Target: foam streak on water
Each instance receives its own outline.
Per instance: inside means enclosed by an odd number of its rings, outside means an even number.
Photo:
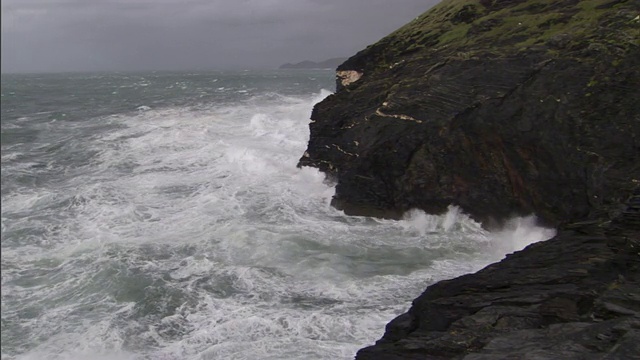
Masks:
[[[346,216],[328,205],[334,190],[315,169],[295,167],[308,139],[308,118],[313,104],[329,94],[325,92],[311,96],[254,95],[241,101],[196,109],[187,107],[150,108],[79,122],[56,122],[37,125],[46,135],[29,150],[3,152],[2,167],[14,180],[2,189],[2,358],[13,359],[351,359],[357,349],[379,339],[388,321],[408,308],[410,301],[432,282],[477,270],[507,253],[553,235],[523,218],[501,233],[489,234],[453,206],[446,215],[432,216],[413,210],[401,221]]]

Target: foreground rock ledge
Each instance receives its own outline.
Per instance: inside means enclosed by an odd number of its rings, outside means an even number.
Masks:
[[[633,359],[640,359],[640,190],[630,199],[628,209],[612,221],[603,223],[595,222],[568,225],[549,241],[534,244],[477,273],[438,283],[430,287],[414,301],[410,310],[387,325],[385,335],[373,346],[360,350],[356,358],[360,360],[427,359]]]

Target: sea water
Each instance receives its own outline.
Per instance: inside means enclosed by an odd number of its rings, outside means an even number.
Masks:
[[[2,75],[2,132],[1,353],[3,359],[347,359],[382,336],[386,323],[409,308],[411,300],[434,282],[477,270],[530,243],[552,237],[553,231],[536,227],[532,218],[514,219],[504,231],[489,233],[453,205],[446,214],[435,216],[412,210],[400,221],[348,216],[329,205],[335,189],[317,169],[295,167],[309,140],[309,118],[313,105],[330,94],[335,84],[333,71],[276,71]]]

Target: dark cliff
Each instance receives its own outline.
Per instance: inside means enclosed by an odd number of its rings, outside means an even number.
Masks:
[[[532,246],[476,273],[433,285],[417,298],[409,311],[390,322],[382,339],[358,353],[357,359],[619,359],[640,358],[640,0],[445,0],[407,25],[347,60],[337,68],[337,92],[314,107],[308,148],[300,160],[300,166],[316,166],[337,182],[333,205],[352,214],[396,217],[412,207],[438,213],[454,203],[488,226],[514,215],[536,213],[544,223],[558,227],[556,238]]]
[[[312,113],[311,141],[299,165],[317,167],[338,180],[334,204],[348,213],[396,216],[413,207],[437,213],[453,202],[481,221],[534,211],[548,225],[614,213],[640,179],[640,90],[639,1],[516,0],[474,1],[448,0],[440,4],[386,38],[355,55],[338,67],[338,92],[317,105]]]

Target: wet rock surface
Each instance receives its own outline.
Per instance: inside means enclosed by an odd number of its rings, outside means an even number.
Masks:
[[[491,265],[476,273],[432,285],[414,301],[410,310],[389,323],[383,338],[374,345],[358,351],[357,359],[610,359],[640,359],[640,189],[629,200],[627,210],[610,222],[593,222],[568,225],[549,241],[533,244],[522,251],[509,255],[499,263]]]
[[[545,242],[534,244],[476,273],[432,285],[414,302],[409,311],[390,322],[382,339],[357,353],[357,359],[640,359],[640,85],[640,3],[636,0],[545,1],[519,0],[468,1],[446,0],[402,28],[347,60],[337,69],[340,74],[358,74],[349,82],[338,80],[337,92],[314,107],[309,144],[299,166],[316,166],[337,182],[333,205],[351,214],[396,218],[413,207],[437,214],[453,203],[490,228],[512,215],[536,213],[544,224],[558,227],[557,237]]]

